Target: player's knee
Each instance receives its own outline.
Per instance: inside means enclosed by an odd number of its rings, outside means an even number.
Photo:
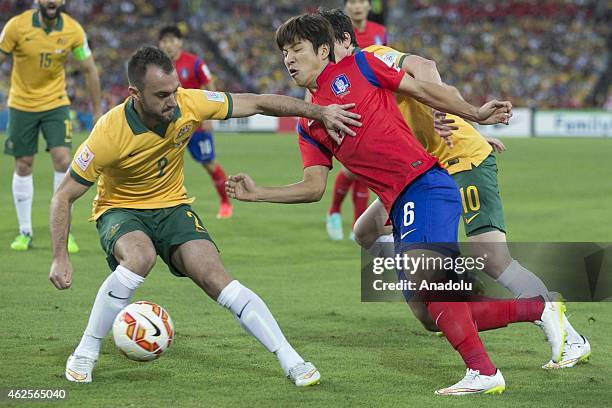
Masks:
[[[54,170],[58,172],[66,172],[70,165],[70,161],[71,163],[70,157],[62,157],[55,160],[54,160],[53,164],[54,166]]]
[[[15,170],[18,175],[24,177],[24,176],[28,176],[32,174],[33,164],[33,157],[22,157],[17,159],[16,158],[15,166]]]
[[[355,242],[363,248],[366,249],[370,248],[374,243],[378,237],[377,233],[372,233],[369,229],[366,222],[360,219],[358,219],[354,226],[353,230]]]
[[[156,262],[157,256],[155,249],[149,245],[139,245],[137,244],[128,249],[115,254],[115,256],[119,262],[119,263],[135,273],[142,276],[147,276],[150,271],[154,266]]]

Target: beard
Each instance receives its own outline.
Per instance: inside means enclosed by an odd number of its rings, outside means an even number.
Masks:
[[[50,20],[56,18],[59,14],[61,10],[62,6],[61,4],[54,8],[50,9],[47,7],[39,3],[39,10],[44,18]]]
[[[142,113],[154,121],[164,125],[169,124],[174,116],[174,112],[176,108],[173,108],[167,111],[160,113],[149,108],[145,103],[140,103],[141,107]]]

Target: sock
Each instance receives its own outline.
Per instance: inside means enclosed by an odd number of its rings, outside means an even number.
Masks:
[[[87,327],[81,340],[74,353],[75,354],[97,359],[103,339],[111,328],[115,318],[120,311],[130,303],[130,299],[135,290],[145,279],[120,265],[110,274],[101,286],[97,294],[89,319]]]
[[[218,304],[230,310],[241,326],[250,334],[254,337],[269,351],[275,354],[285,374],[288,374],[289,369],[297,364],[305,362],[302,358],[293,348],[286,339],[273,316],[262,299],[249,289],[245,287],[236,280],[234,280],[223,289],[217,299]]]
[[[328,213],[330,214],[337,213],[341,213],[341,205],[349,190],[354,181],[347,176],[343,170],[340,170],[337,175],[334,184],[332,203]]]
[[[548,290],[544,283],[533,273],[524,267],[516,260],[512,260],[510,264],[496,281],[509,290],[510,290],[515,298],[542,296],[547,294]]]
[[[54,186],[53,184],[54,190],[53,188],[54,193],[56,192],[64,178],[66,174],[66,172],[62,172],[54,171]]]
[[[375,257],[385,257],[389,258],[395,256],[394,241],[393,234],[389,234],[385,235],[381,235],[374,243],[371,247],[366,250],[369,254]]]
[[[369,190],[366,184],[359,180],[355,180],[353,184],[352,198],[353,202],[354,210],[354,224],[363,213],[364,213],[368,206],[369,200]]]
[[[450,343],[461,355],[467,368],[474,370],[479,370],[482,375],[495,375],[496,369],[489,357],[479,336],[473,321],[468,303],[464,302],[428,302],[427,307],[430,315]]]
[[[221,166],[217,164],[211,176],[215,187],[220,198],[222,203],[229,203],[229,199],[225,190],[225,186],[226,176]]]
[[[542,296],[531,298],[503,300],[481,297],[476,301],[468,303],[474,323],[478,331],[483,331],[505,327],[510,323],[523,322],[533,322],[540,319],[542,313],[545,305]]]
[[[31,236],[33,232],[32,229],[31,219],[33,195],[34,191],[33,180],[33,175],[24,176],[20,176],[16,173],[13,173],[12,188],[14,203],[16,210],[20,233],[29,235]]]

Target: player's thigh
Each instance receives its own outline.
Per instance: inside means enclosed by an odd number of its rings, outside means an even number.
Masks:
[[[40,119],[42,114],[38,112],[27,112],[19,110],[13,108],[9,108],[9,114],[7,130],[7,138],[5,142],[5,153],[13,156],[17,158],[33,156],[38,152],[38,137],[40,126]]]
[[[192,136],[187,146],[190,154],[194,160],[200,163],[206,163],[214,160],[216,156],[212,134],[201,129],[197,129]]]
[[[154,266],[156,259],[156,251],[153,241],[153,229],[152,210],[137,210],[116,208],[107,211],[98,219],[96,224],[102,248],[106,254],[107,263],[112,271],[120,264],[141,276],[146,276]]]
[[[353,230],[356,242],[364,248],[370,248],[381,235],[391,234],[392,228],[386,225],[388,214],[384,206],[380,200],[376,199],[357,220],[354,225]]]
[[[46,149],[48,151],[53,148],[60,147],[65,147],[69,150],[72,146],[72,138],[73,134],[72,127],[72,123],[70,119],[70,111],[68,106],[63,106],[44,112],[41,118],[41,129],[47,145]]]
[[[458,186],[462,201],[462,217],[467,237],[469,237],[492,231],[500,231],[505,233],[505,226],[502,202],[499,191],[499,187],[497,179],[497,167],[495,157],[491,154],[478,166],[474,167],[470,170],[457,173],[452,176]]]

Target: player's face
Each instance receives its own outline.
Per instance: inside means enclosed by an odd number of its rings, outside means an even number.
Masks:
[[[177,59],[181,51],[182,47],[182,39],[179,38],[172,35],[166,35],[160,40],[159,44],[159,48],[163,51],[173,60]]]
[[[62,6],[64,2],[63,0],[39,0],[39,9],[44,18],[49,19],[53,19],[58,16],[60,6]]]
[[[291,77],[298,86],[306,88],[316,88],[316,79],[328,62],[329,50],[329,46],[325,44],[319,47],[319,51],[315,52],[311,42],[306,40],[302,40],[291,45],[283,47],[284,63]]]
[[[170,73],[165,73],[160,67],[154,66],[149,66],[145,75],[143,89],[131,94],[140,105],[143,113],[148,116],[151,120],[162,123],[168,123],[172,121],[177,107],[176,92],[180,84],[175,69]]]
[[[354,21],[362,21],[367,19],[368,14],[371,9],[371,6],[368,0],[347,0],[345,7],[345,11],[348,16]]]

